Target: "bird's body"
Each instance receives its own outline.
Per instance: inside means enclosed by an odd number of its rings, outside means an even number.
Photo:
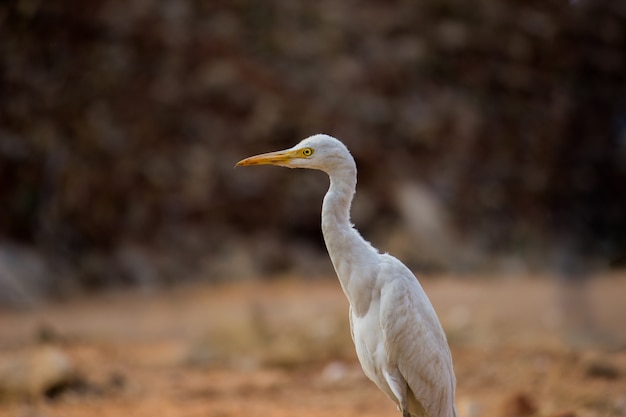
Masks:
[[[381,254],[363,238],[350,222],[350,208],[356,187],[356,164],[346,147],[338,140],[326,135],[313,135],[288,150],[259,155],[240,161],[237,165],[273,164],[292,168],[296,167],[318,169],[326,172],[330,178],[330,187],[324,199],[322,209],[322,231],[330,257],[344,292],[350,304],[350,327],[358,358],[366,375],[391,399],[397,404],[404,417],[414,416],[435,417],[456,417],[455,397],[455,380],[450,352],[445,335],[430,301],[412,272],[398,260],[389,254]]]

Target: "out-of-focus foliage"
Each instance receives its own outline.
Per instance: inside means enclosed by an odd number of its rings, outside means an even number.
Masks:
[[[53,260],[61,275],[92,285],[123,280],[174,280],[190,275],[244,274],[249,270],[278,271],[315,257],[310,242],[319,243],[319,204],[326,184],[317,177],[266,169],[246,173],[232,170],[234,162],[250,154],[289,146],[312,133],[325,132],[344,139],[358,160],[363,210],[356,214],[360,228],[375,234],[395,221],[391,180],[420,180],[447,209],[459,234],[484,251],[513,252],[561,244],[571,253],[623,262],[626,249],[626,11],[623,0],[490,1],[430,0],[292,2],[288,1],[115,0],[63,1],[17,0],[0,5],[0,229],[2,239],[29,246]],[[255,252],[260,257],[250,265],[241,252]],[[238,265],[239,272],[227,268],[225,262]]]

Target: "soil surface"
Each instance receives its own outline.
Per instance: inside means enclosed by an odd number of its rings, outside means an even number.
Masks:
[[[163,290],[106,294],[51,304],[36,310],[0,312],[0,417],[116,417],[193,416],[214,417],[247,416],[360,416],[400,416],[393,404],[364,376],[354,354],[347,318],[347,303],[336,280],[327,279],[302,281],[287,278],[266,283],[260,281],[214,286],[199,285]],[[568,317],[580,316],[580,311],[561,312],[563,295],[550,277],[427,277],[422,280],[446,330],[452,350],[457,380],[457,401],[461,417],[498,416],[610,417],[626,416],[626,352],[621,342],[626,339],[626,273],[616,273],[596,278],[585,292],[593,314],[588,332],[564,331]]]

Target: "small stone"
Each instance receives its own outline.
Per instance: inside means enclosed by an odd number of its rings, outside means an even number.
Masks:
[[[620,376],[620,372],[618,368],[612,364],[607,362],[599,361],[594,361],[587,364],[586,371],[586,376],[594,378],[600,378],[610,380],[618,379]]]
[[[338,361],[333,361],[324,367],[322,373],[322,377],[324,381],[331,382],[336,382],[346,378],[348,372],[348,368],[344,362]]]
[[[457,400],[459,416],[462,417],[479,417],[482,413],[481,406],[479,402],[471,398],[466,397],[462,397]]]
[[[502,408],[502,414],[511,417],[522,417],[534,415],[537,411],[537,407],[535,403],[529,395],[523,392],[519,392],[512,395],[506,399]]]

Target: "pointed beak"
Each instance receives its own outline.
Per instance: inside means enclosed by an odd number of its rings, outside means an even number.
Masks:
[[[286,165],[292,160],[296,157],[296,152],[289,150],[283,150],[274,152],[266,153],[250,157],[237,162],[236,166],[268,165]]]

